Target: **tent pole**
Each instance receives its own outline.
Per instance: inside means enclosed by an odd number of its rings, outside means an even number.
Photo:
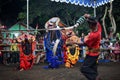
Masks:
[[[29,28],[29,0],[27,0],[27,31]]]
[[[94,17],[96,17],[96,1],[94,0]]]

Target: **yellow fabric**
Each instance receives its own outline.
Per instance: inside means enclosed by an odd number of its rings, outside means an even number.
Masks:
[[[93,52],[93,53],[100,52],[100,48],[94,48],[88,49],[90,48],[86,47],[86,51]]]
[[[75,54],[73,56],[70,52],[70,50],[68,46],[67,49],[67,57],[68,57],[66,61],[65,66],[69,68],[73,66],[75,63],[76,65],[77,60],[78,62],[80,52],[79,51],[80,49],[77,45],[76,47]]]
[[[18,47],[17,43],[12,43],[10,49],[12,51],[18,51]]]

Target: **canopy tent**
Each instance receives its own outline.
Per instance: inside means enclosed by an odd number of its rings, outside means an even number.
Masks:
[[[61,2],[69,3],[77,5],[86,7],[90,7],[94,8],[94,15],[96,18],[96,8],[103,5],[108,3],[112,1],[115,1],[113,0],[50,0],[52,1],[59,2],[63,3]]]

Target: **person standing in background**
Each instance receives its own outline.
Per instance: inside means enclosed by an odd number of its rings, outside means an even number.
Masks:
[[[5,52],[4,54],[3,52],[3,64],[8,65],[9,65],[10,61],[10,53],[9,52]],[[2,48],[6,51],[9,51],[10,49],[9,45],[11,44],[9,37],[5,37],[7,38],[3,40],[4,48]]]
[[[10,49],[12,52],[11,57],[11,61],[12,63],[16,63],[19,62],[19,53],[17,52],[18,50],[18,44],[16,43],[16,39],[13,39],[12,43],[11,44]]]

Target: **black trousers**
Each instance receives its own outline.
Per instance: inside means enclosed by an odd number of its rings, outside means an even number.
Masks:
[[[17,52],[12,52],[11,55],[11,63],[14,63],[19,62],[19,53]]]
[[[81,67],[81,71],[85,77],[89,80],[96,80],[97,75],[98,77],[97,64],[98,56],[92,56],[86,55],[86,57]]]

